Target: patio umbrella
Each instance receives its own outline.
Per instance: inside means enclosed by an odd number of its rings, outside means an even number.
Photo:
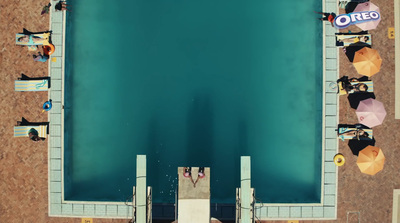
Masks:
[[[355,52],[354,58],[353,60],[353,64],[356,69],[358,73],[369,77],[379,72],[381,66],[382,60],[377,50],[366,47],[363,48]]]
[[[366,148],[360,151],[358,156],[357,163],[358,166],[362,173],[365,173],[371,175],[375,175],[375,174],[383,169],[385,158],[383,153],[381,149],[377,147],[371,146],[367,146]]]
[[[363,100],[370,98],[376,99],[375,98],[375,94],[372,92],[357,92],[348,95],[348,100],[351,108],[356,109],[358,108],[359,103]]]
[[[366,140],[350,139],[348,143],[348,145],[350,149],[354,155],[358,156],[359,152],[365,148],[370,145],[373,146],[375,145],[375,140],[374,138],[371,140]]]
[[[346,50],[345,53],[348,58],[350,62],[353,62],[355,54],[358,50],[360,50],[365,47],[367,47],[371,48],[372,47],[368,44],[360,41],[360,42],[353,43],[351,44],[347,47],[344,49]]]
[[[359,122],[371,128],[376,126],[382,124],[383,121],[386,115],[386,112],[383,103],[371,98],[370,98],[360,101],[360,102],[357,108],[356,112]]]
[[[375,11],[379,13],[380,15],[380,12],[379,7],[370,2],[366,2],[362,3],[359,3],[356,7],[353,12],[358,12],[371,11]],[[381,16],[379,19],[361,23],[357,23],[356,26],[363,30],[368,30],[375,29],[379,23],[381,19]]]

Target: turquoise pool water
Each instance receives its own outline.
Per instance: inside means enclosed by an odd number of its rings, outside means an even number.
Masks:
[[[250,155],[252,163],[252,185],[256,190],[256,197],[263,202],[279,203],[310,202],[320,202],[321,187],[322,103],[322,25],[313,11],[321,8],[321,1],[314,0],[296,1],[273,1],[257,0],[247,1],[203,0],[152,1],[138,0],[117,3],[113,1],[70,1],[74,11],[67,13],[65,92],[65,179],[65,200],[123,201],[131,195],[135,180],[136,154],[147,154],[148,185],[153,186],[153,201],[157,203],[173,203],[176,184],[178,166],[211,166],[211,191],[212,203],[234,203],[235,188],[240,186],[240,155]]]

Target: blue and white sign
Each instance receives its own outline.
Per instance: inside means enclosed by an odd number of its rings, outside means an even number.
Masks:
[[[338,16],[334,19],[334,26],[339,29],[342,29],[354,24],[377,20],[381,17],[380,16],[379,12],[375,11],[363,11],[361,12],[355,12],[347,14],[342,14]]]

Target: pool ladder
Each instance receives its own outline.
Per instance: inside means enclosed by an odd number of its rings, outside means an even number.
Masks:
[[[133,190],[133,192],[134,194],[132,198],[133,209],[132,212],[132,220],[129,222],[136,223],[151,223],[152,221],[152,187],[148,186],[147,188],[146,205],[146,221],[144,222],[137,222],[136,219],[136,208],[135,189],[136,189],[134,185]]]
[[[235,223],[254,223],[255,221],[255,205],[254,192],[254,188],[251,188],[251,194],[252,199],[250,209],[250,219],[242,219],[242,214],[241,216],[242,211],[242,207],[244,209],[249,209],[241,206],[241,188],[236,188],[236,210],[235,219]]]

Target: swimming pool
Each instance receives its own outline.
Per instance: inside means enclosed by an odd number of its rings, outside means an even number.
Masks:
[[[172,4],[166,1],[147,2],[141,1],[97,4],[93,1],[94,8],[86,7],[79,2],[73,2],[75,12],[68,14],[67,27],[65,101],[65,142],[64,183],[66,200],[123,201],[130,196],[135,177],[136,154],[147,154],[148,172],[148,184],[153,186],[153,202],[173,203],[177,166],[211,166],[212,201],[216,203],[234,203],[234,188],[239,186],[240,155],[252,155],[252,186],[256,188],[256,195],[262,202],[277,203],[320,203],[321,189],[322,98],[321,25],[314,15],[309,13],[309,6],[321,4],[317,1],[295,2],[273,2],[255,1],[243,3],[236,1],[205,2],[179,1]]]

